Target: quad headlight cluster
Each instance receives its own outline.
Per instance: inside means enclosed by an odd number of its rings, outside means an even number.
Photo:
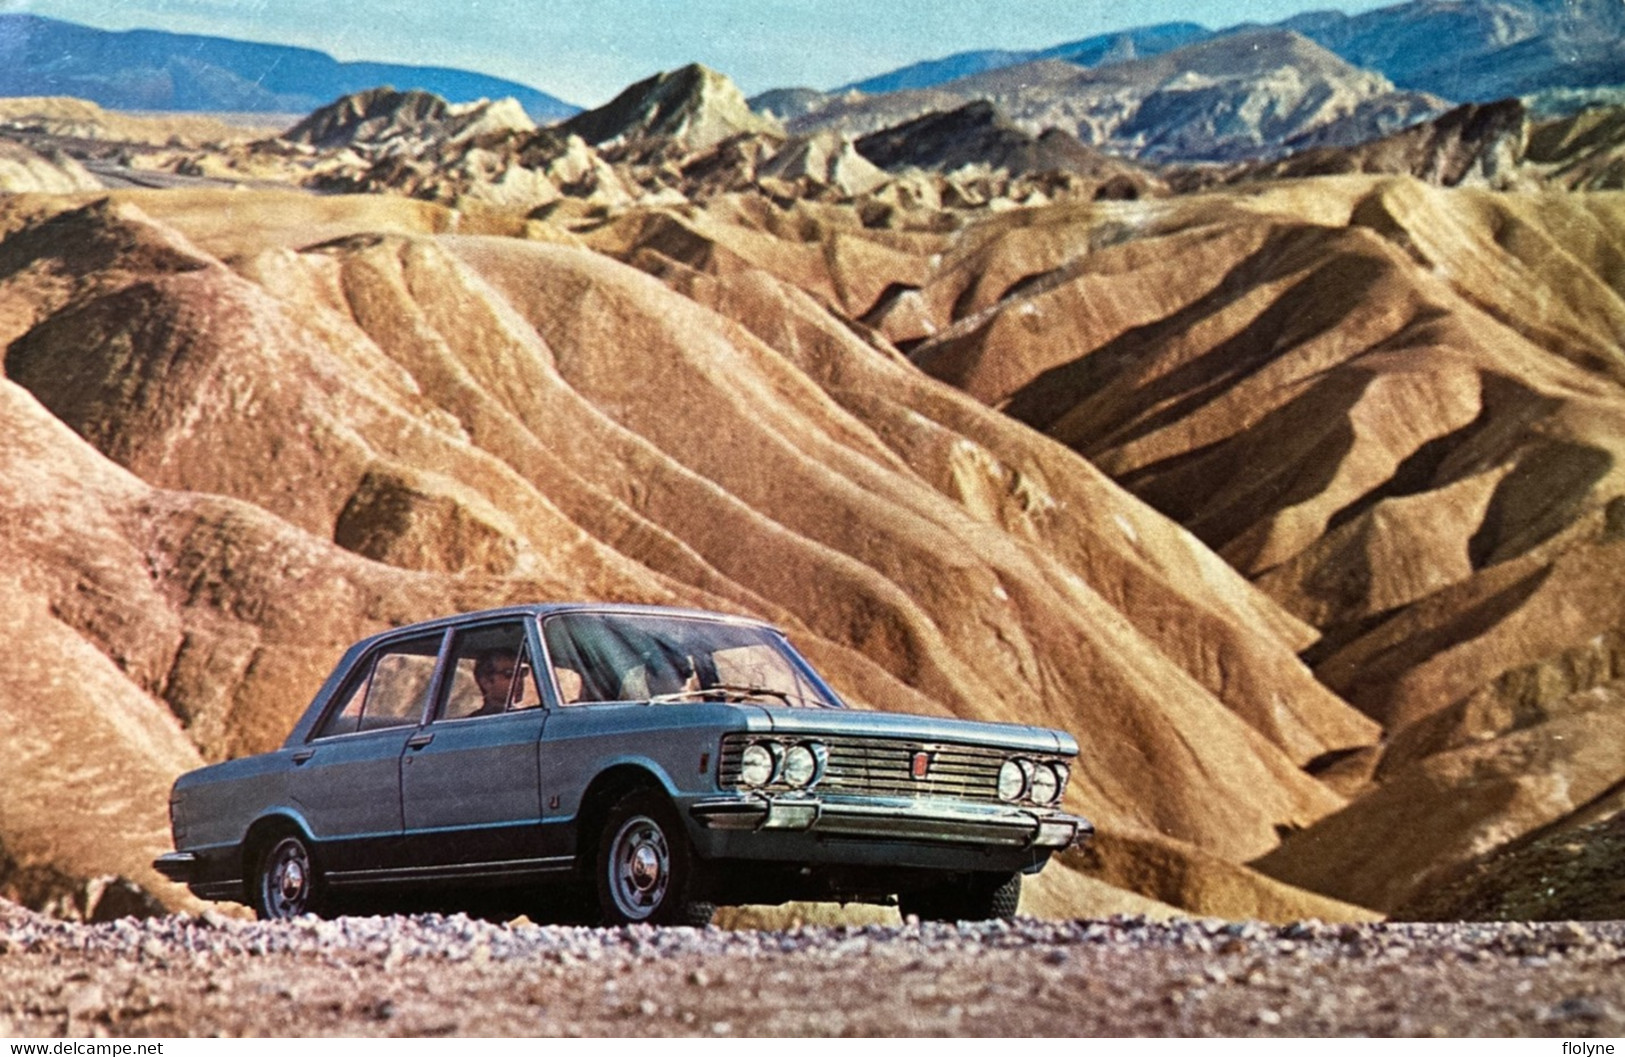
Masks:
[[[827,758],[827,749],[822,743],[814,741],[786,744],[774,741],[756,741],[745,747],[740,756],[740,782],[748,788],[762,788],[773,785],[783,785],[795,789],[805,788],[815,783],[822,775]]]
[[[1044,806],[1053,806],[1061,800],[1069,777],[1069,770],[1065,763],[1038,761],[1018,757],[1007,760],[1001,767],[998,776],[997,791],[1000,799],[1012,803],[1025,801]]]

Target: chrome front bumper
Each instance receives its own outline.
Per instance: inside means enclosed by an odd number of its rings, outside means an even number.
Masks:
[[[689,814],[705,829],[729,831],[797,831],[830,836],[1057,850],[1085,843],[1095,832],[1087,819],[1054,811],[998,806],[980,806],[887,799],[858,801],[811,798],[762,797],[703,800],[690,805]]]

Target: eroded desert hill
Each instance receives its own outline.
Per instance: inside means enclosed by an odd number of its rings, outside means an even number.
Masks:
[[[1323,636],[1306,655],[1321,682],[1385,726],[1384,747],[1368,756],[1374,784],[1347,808],[1288,840],[1258,864],[1280,878],[1386,911],[1402,903],[1441,869],[1614,793],[1625,771],[1622,717],[1611,696],[1588,693],[1618,677],[1621,606],[1625,305],[1618,279],[1625,239],[1625,200],[1617,195],[1515,195],[1429,189],[1415,182],[1349,179],[1289,183],[1251,195],[1037,212],[984,225],[960,256],[947,256],[886,330],[922,367],[1076,450],[1128,489],[1194,532],[1235,568]]]
[[[214,200],[168,192],[95,200],[13,199],[0,246],[0,305],[9,393],[27,422],[57,424],[14,476],[85,483],[69,524],[111,523],[109,545],[17,530],[36,504],[17,494],[7,517],[15,609],[52,614],[51,628],[95,654],[169,754],[147,768],[145,828],[99,838],[73,866],[155,884],[138,862],[162,846],[163,778],[190,763],[274,746],[343,644],[369,626],[523,597],[645,598],[757,612],[785,624],[836,682],[864,704],[1065,725],[1087,745],[1074,796],[1120,841],[1123,876],[1138,853],[1237,863],[1273,848],[1278,827],[1309,826],[1345,801],[1301,769],[1311,758],[1371,744],[1377,728],[1316,683],[1296,655],[1309,633],[1189,536],[1062,448],[931,380],[839,320],[840,297],[860,306],[923,266],[916,249],[832,226],[796,243],[765,230],[771,207],[706,223],[662,211],[629,215],[597,237],[666,283],[599,251],[506,238],[437,235],[420,207],[400,200],[391,233],[379,233],[379,199],[356,199],[349,234],[342,201],[223,193]],[[51,841],[63,801],[50,797],[2,836],[13,858],[60,860]],[[1240,914],[1274,887],[1243,869],[1225,894]],[[76,751],[116,760],[99,738],[40,763],[43,790],[52,765],[77,774]],[[51,700],[52,688],[19,676],[10,703]],[[1335,913],[1301,892],[1295,905]]]
[[[1625,199],[1614,193],[1473,191],[1378,175],[1266,180],[1175,196],[1123,163],[1137,201],[1096,201],[1105,172],[1017,200],[1050,176],[884,173],[842,141],[738,129],[715,141],[739,102],[695,67],[688,97],[661,79],[591,136],[531,129],[494,107],[441,110],[430,97],[357,97],[311,118],[323,142],[187,147],[152,165],[384,193],[316,196],[293,190],[74,191],[0,198],[0,347],[4,358],[0,581],[22,650],[9,659],[7,709],[34,796],[0,810],[0,892],[82,914],[183,897],[145,865],[164,845],[164,787],[180,769],[276,745],[342,648],[361,633],[437,613],[536,598],[640,599],[745,611],[777,621],[858,704],[1064,726],[1085,747],[1070,802],[1102,824],[1098,843],[1047,872],[1025,907],[1053,915],[1128,910],[1339,919],[1395,910],[1520,834],[1595,821],[1625,777],[1619,700],[1625,351]],[[1516,113],[1480,138],[1447,123],[1375,152],[1403,172],[1525,137]],[[1593,118],[1540,142],[1543,156],[1605,157],[1614,128]]]

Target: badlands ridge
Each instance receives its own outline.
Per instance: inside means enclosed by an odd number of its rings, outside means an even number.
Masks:
[[[185,768],[277,745],[345,644],[370,631],[447,611],[553,597],[632,600],[746,611],[778,622],[857,705],[1064,726],[1084,747],[1067,804],[1099,822],[1098,843],[1059,861],[1029,888],[1022,910],[1056,917],[1128,912],[1348,920],[1404,914],[1497,851],[1537,835],[1591,832],[1622,805],[1625,723],[1625,196],[1567,179],[1581,161],[1606,185],[1618,118],[1535,128],[1524,113],[1329,153],[1301,172],[1157,170],[1028,133],[974,107],[956,116],[1005,153],[979,167],[941,154],[942,126],[890,136],[896,172],[832,133],[797,137],[747,108],[727,80],[695,67],[646,82],[607,107],[540,130],[520,113],[378,91],[340,101],[277,137],[119,127],[65,101],[7,102],[14,135],[0,149],[0,454],[0,676],[15,795],[0,803],[0,895],[74,917],[193,905],[148,865],[167,845],[167,784]]]

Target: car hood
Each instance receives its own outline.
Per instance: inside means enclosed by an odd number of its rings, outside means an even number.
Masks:
[[[1051,729],[1013,724],[968,721],[950,718],[854,710],[762,708],[774,733],[805,735],[827,734],[861,737],[901,738],[922,741],[980,745],[1018,751],[1072,754],[1077,753],[1077,743],[1071,735]]]

